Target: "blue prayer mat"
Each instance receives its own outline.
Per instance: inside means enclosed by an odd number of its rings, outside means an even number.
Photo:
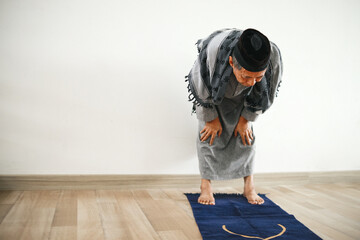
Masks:
[[[193,214],[201,234],[204,240],[226,240],[261,239],[266,240],[271,239],[278,240],[276,239],[299,240],[314,240],[322,239],[296,219],[293,215],[289,214],[265,196],[265,194],[257,194],[266,201],[260,205],[250,204],[242,194],[234,194],[214,193],[215,201],[215,205],[206,205],[198,203],[199,193],[184,193],[187,197],[193,210]]]

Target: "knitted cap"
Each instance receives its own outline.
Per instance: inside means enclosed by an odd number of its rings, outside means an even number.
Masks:
[[[267,37],[257,30],[249,28],[244,31],[241,35],[238,42],[234,48],[234,55],[236,59],[242,67],[249,71],[256,72],[264,70],[268,66],[270,58],[270,54],[271,50],[270,43]]]

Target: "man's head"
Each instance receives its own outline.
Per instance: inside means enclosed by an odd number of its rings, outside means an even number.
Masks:
[[[241,35],[237,44],[234,48],[231,56],[229,56],[229,64],[233,67],[233,72],[238,82],[246,86],[253,86],[256,82],[260,82],[266,71],[269,63],[270,57],[270,43],[266,36],[254,29],[246,29]]]
[[[229,56],[229,63],[232,67],[233,68],[233,72],[236,78],[239,83],[245,86],[251,86],[255,85],[256,82],[260,82],[262,79],[266,71],[266,69],[262,71],[256,72],[247,71],[245,68],[241,67],[239,63],[237,61],[233,56]]]

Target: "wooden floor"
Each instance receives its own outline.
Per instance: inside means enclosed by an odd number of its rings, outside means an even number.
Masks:
[[[192,211],[184,192],[199,192],[199,188],[167,188],[106,190],[48,190],[14,191],[8,190],[0,191],[0,240],[32,239],[66,239],[103,240],[122,239],[126,240],[137,239],[147,239],[192,240],[201,239]],[[330,183],[312,184],[288,185],[284,184],[273,186],[257,184],[256,189],[257,193],[266,193],[269,198],[317,234],[324,239],[345,240],[360,239],[360,187],[358,183]],[[233,192],[242,193],[243,185],[239,180],[239,187],[214,187],[214,192]]]

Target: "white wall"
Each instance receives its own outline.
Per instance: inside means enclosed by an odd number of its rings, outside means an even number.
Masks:
[[[187,85],[184,81],[197,56],[195,42],[220,28],[233,27],[243,29],[251,27],[259,30],[280,47],[284,63],[283,82],[276,102],[254,125],[257,142],[256,172],[360,170],[360,117],[359,98],[360,80],[358,71],[360,67],[360,1],[274,1],[191,1],[118,1],[60,0],[56,1],[38,0],[0,0],[0,174],[199,174],[195,143],[197,132],[197,122],[195,114],[191,116],[191,103],[187,101]]]

